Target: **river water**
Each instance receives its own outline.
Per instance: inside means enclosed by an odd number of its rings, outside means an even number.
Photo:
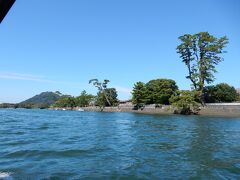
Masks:
[[[0,179],[14,180],[17,179],[49,179],[187,179],[191,178],[204,179],[240,179],[240,118],[228,118],[193,116],[173,116],[148,115],[129,113],[108,113],[65,111],[10,109],[0,109]]]

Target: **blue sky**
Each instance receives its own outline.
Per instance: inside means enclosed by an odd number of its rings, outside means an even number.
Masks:
[[[88,84],[88,80],[93,78],[108,79],[112,82],[108,85],[118,89],[120,99],[128,99],[134,83],[138,81],[146,82],[156,78],[170,78],[175,79],[180,89],[190,89],[190,82],[185,78],[187,70],[176,52],[176,47],[179,43],[178,37],[186,33],[197,33],[201,31],[206,31],[218,37],[226,35],[229,39],[229,43],[226,49],[228,53],[224,55],[225,61],[219,65],[215,83],[225,82],[240,88],[240,38],[240,1],[236,0],[167,0],[163,1],[157,0],[71,0],[67,1],[51,0],[17,0],[13,7],[0,26],[0,81],[1,85],[0,92],[0,102],[19,102],[43,91],[60,91],[67,94],[78,95],[84,89],[91,93],[96,93],[95,88]]]

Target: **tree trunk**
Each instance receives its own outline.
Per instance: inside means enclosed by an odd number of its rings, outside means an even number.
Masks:
[[[204,107],[205,106],[205,102],[204,91],[205,75],[205,69],[204,60],[203,56],[204,57],[203,53],[200,53],[200,57],[201,55],[199,66],[200,66],[199,69],[200,70],[199,73],[200,73],[199,76],[199,85],[200,97],[201,103]]]
[[[105,98],[107,101],[109,105],[110,107],[111,105],[111,104],[106,94],[104,89],[103,88],[103,93]]]

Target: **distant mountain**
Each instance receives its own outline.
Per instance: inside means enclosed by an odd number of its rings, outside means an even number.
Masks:
[[[50,105],[56,102],[62,95],[60,92],[56,91],[57,92],[43,92],[38,95],[35,96],[20,103],[19,102],[20,106],[22,104],[29,104],[36,105],[43,104]]]

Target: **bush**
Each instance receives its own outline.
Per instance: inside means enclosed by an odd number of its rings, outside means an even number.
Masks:
[[[200,110],[200,106],[198,93],[193,91],[179,91],[177,95],[173,95],[170,99],[170,103],[176,108],[174,112],[174,113],[179,114],[189,115],[192,114],[198,114]]]

